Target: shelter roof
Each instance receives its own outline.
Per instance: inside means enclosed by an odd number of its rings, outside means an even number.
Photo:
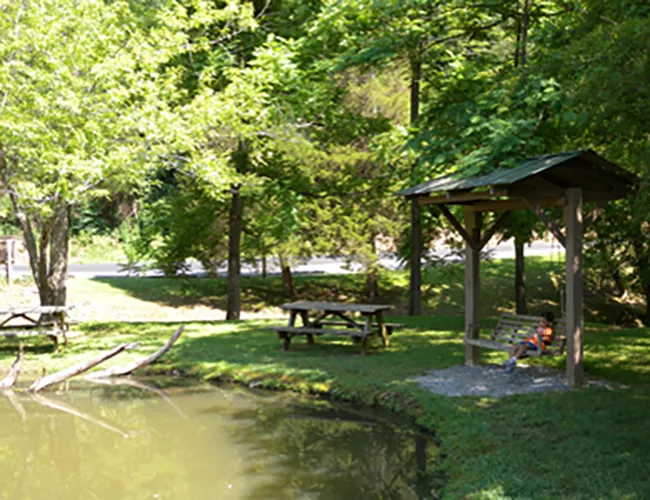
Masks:
[[[501,169],[485,175],[466,176],[461,172],[439,178],[401,191],[395,194],[411,198],[426,198],[420,202],[435,204],[476,204],[481,201],[512,200],[555,200],[555,203],[539,203],[543,205],[561,205],[558,200],[563,199],[565,188],[582,188],[584,201],[608,201],[626,196],[631,190],[636,182],[636,177],[624,169],[600,156],[591,150],[581,150],[540,156],[526,160],[520,166],[510,169]],[[446,195],[433,198],[431,194],[444,193]]]

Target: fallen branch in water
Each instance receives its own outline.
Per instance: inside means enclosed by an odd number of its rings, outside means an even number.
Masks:
[[[134,349],[140,343],[131,343],[129,344],[122,344],[107,352],[103,353],[92,359],[78,364],[50,375],[41,377],[30,386],[29,391],[33,392],[37,392],[50,385],[62,382],[67,379],[85,372],[103,362],[126,350]]]
[[[84,378],[84,380],[102,385],[119,386],[126,386],[152,392],[159,397],[169,405],[182,417],[186,419],[189,418],[167,395],[164,390],[149,385],[137,380],[130,378],[100,378],[92,377],[92,374]]]
[[[180,326],[176,332],[172,336],[159,350],[148,356],[132,362],[125,365],[113,367],[108,369],[90,374],[87,378],[103,378],[127,375],[142,367],[150,364],[154,362],[167,352],[181,335],[184,329],[184,326]]]
[[[6,377],[0,383],[0,389],[6,389],[10,388],[14,386],[17,380],[22,366],[23,358],[23,348],[22,343],[19,346],[19,352],[16,359],[12,365]]]
[[[14,389],[7,389],[0,392],[7,397],[9,401],[12,405],[23,421],[27,421],[27,415],[23,406],[13,390]]]
[[[38,394],[32,394],[33,400],[40,405],[56,410],[64,412],[98,425],[103,428],[119,434],[128,439],[129,434],[123,430],[116,427],[97,417],[95,417],[80,411],[73,407],[60,401],[55,401]]]

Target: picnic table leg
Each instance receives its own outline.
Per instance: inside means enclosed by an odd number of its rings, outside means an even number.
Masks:
[[[379,332],[382,338],[384,347],[386,348],[390,347],[390,343],[388,335],[386,326],[383,320],[383,316],[382,312],[377,312],[376,315],[377,323],[379,328]]]
[[[47,335],[47,336],[53,343],[53,351],[54,353],[58,352],[59,346],[58,341],[58,337],[56,333],[55,333]]]
[[[308,312],[306,311],[301,311],[300,314],[302,321],[303,326],[308,326],[309,324],[308,316]],[[306,334],[308,346],[309,345],[313,345],[314,343],[314,338],[313,334]]]
[[[363,337],[362,346],[362,355],[364,355],[368,354],[368,350],[369,344],[370,335],[365,335],[367,336]]]
[[[68,344],[67,332],[68,326],[66,322],[66,313],[63,311],[57,314],[57,319],[58,325],[62,333],[64,341],[64,345],[67,346]]]
[[[290,345],[292,336],[290,332],[279,332],[280,337],[284,340],[284,350],[289,350]],[[295,325],[295,321],[297,316],[297,311],[290,311],[289,323],[288,327],[292,327]]]

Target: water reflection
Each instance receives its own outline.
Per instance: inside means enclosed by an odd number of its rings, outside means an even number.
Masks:
[[[72,390],[33,397],[24,393],[5,393],[0,399],[0,498],[11,499],[231,499],[327,499],[356,498],[416,499],[435,498],[440,479],[437,470],[439,459],[437,449],[428,437],[417,434],[414,430],[369,412],[319,401],[301,401],[286,395],[257,394],[235,388],[228,389],[204,386],[162,388],[133,381],[118,385],[72,385]]]

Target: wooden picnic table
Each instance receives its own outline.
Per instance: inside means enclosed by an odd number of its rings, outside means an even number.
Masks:
[[[285,351],[289,349],[292,337],[302,335],[306,335],[308,344],[314,344],[314,336],[325,335],[342,335],[349,336],[358,342],[362,343],[363,349],[362,353],[367,354],[369,339],[375,336],[381,336],[385,348],[390,346],[389,336],[394,328],[403,327],[401,324],[386,323],[383,316],[384,312],[394,308],[389,305],[365,304],[354,304],[331,302],[299,301],[281,305],[280,307],[289,312],[288,324],[284,326],[274,326],[269,328],[277,332],[279,337],[284,340]],[[300,316],[302,325],[298,327],[295,323],[298,316]]]
[[[20,306],[16,307],[0,308],[0,337],[15,337],[24,335],[28,336],[33,335],[45,335],[53,341],[56,349],[58,346],[58,334],[62,334],[66,346],[68,342],[66,334],[69,328],[71,322],[68,314],[72,307],[68,306]],[[18,323],[17,320],[24,320]]]

